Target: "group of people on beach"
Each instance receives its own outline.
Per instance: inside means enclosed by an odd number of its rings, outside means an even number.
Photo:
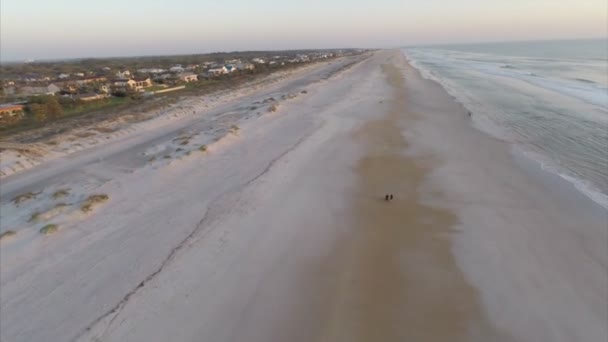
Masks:
[[[393,200],[394,197],[393,194],[386,194],[385,197],[385,201],[389,201]]]

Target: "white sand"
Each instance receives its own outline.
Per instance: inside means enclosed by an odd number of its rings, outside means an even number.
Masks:
[[[179,340],[190,340],[203,332],[213,340],[228,340],[235,334],[258,332],[260,341],[267,337],[253,320],[266,320],[252,311],[246,315],[248,302],[257,302],[268,309],[268,319],[280,319],[290,301],[266,302],[267,295],[280,300],[280,293],[291,290],[297,278],[291,277],[313,260],[321,257],[336,230],[332,224],[335,214],[344,204],[346,187],[350,184],[348,162],[354,160],[352,147],[332,143],[332,139],[347,131],[357,122],[356,115],[347,115],[352,108],[364,119],[371,106],[357,108],[359,99],[372,91],[381,97],[384,90],[371,88],[373,79],[352,83],[357,74],[352,69],[326,81],[326,75],[353,61],[346,59],[316,67],[250,95],[234,98],[225,105],[186,120],[177,120],[166,125],[142,123],[149,126],[121,139],[45,163],[39,167],[6,178],[2,185],[2,230],[17,230],[17,236],[1,243],[0,335],[3,341],[54,341],[89,340],[89,332],[106,340],[168,340],[170,335]],[[34,211],[46,212],[61,201],[70,205],[64,213],[43,222],[27,222]],[[110,199],[88,214],[78,209],[87,196],[95,193],[108,195]],[[13,197],[27,191],[40,192],[35,198],[17,205],[10,202]],[[59,233],[44,237],[36,231],[49,222],[59,224]],[[271,97],[278,100],[278,111],[268,112],[268,104],[255,104]],[[237,332],[231,332],[240,314],[248,318],[242,323],[250,327]],[[62,188],[71,189],[67,197],[54,200],[51,194]],[[180,136],[192,136],[187,145],[180,145]],[[235,134],[227,133],[233,123],[241,127]],[[198,151],[200,144],[208,144],[208,152]],[[294,293],[284,293],[283,300]]]

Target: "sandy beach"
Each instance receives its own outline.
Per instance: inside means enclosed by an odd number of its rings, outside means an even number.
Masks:
[[[102,143],[44,159],[22,169],[7,171],[0,188],[0,232],[15,231],[14,235],[0,240],[0,341],[245,341],[249,342],[294,341],[483,341],[594,342],[608,339],[608,247],[607,212],[558,179],[547,178],[533,164],[515,156],[508,145],[471,127],[466,110],[437,84],[423,78],[398,49],[322,63],[208,105],[202,98],[170,120],[165,114],[129,127]],[[38,232],[49,224],[57,224],[57,231],[48,235]],[[91,195],[107,195],[104,201],[91,202]],[[392,201],[383,200],[386,193],[395,194]]]

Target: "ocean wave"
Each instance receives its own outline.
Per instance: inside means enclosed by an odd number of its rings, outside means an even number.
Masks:
[[[590,129],[608,125],[608,89],[586,78],[572,79],[541,76],[525,69],[502,67],[510,64],[493,61],[477,62],[454,58],[438,51],[429,52],[404,50],[403,52],[412,66],[418,70],[424,78],[437,82],[457,101],[473,114],[472,121],[474,127],[491,135],[512,144],[528,155],[535,154],[533,160],[539,161],[543,170],[557,175],[574,186],[579,191],[608,210],[608,194],[590,181],[574,174],[590,175],[584,168],[594,164],[594,178],[601,184],[608,184],[608,170],[597,170],[603,166],[596,163],[589,163],[590,158],[603,158],[603,153],[598,152],[597,146],[605,146],[608,151],[608,137],[603,141],[572,140],[573,136],[590,137]],[[569,148],[573,145],[580,153],[575,159],[571,158],[573,150],[562,151],[558,148]],[[546,139],[545,145],[529,146],[532,140]],[[539,149],[547,156],[541,156],[529,148]],[[527,82],[531,88],[521,88],[521,82]],[[569,107],[561,108],[563,100]],[[521,112],[531,114],[521,116]],[[560,151],[567,154],[560,156]],[[525,99],[529,102],[519,102]]]

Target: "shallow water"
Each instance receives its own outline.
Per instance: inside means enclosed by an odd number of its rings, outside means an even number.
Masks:
[[[546,170],[559,174],[601,205],[608,209],[608,44],[606,40],[512,43],[410,48],[404,50],[409,59],[425,76],[441,83],[447,91],[470,110],[474,124],[485,131],[514,144],[522,152],[541,163]]]

